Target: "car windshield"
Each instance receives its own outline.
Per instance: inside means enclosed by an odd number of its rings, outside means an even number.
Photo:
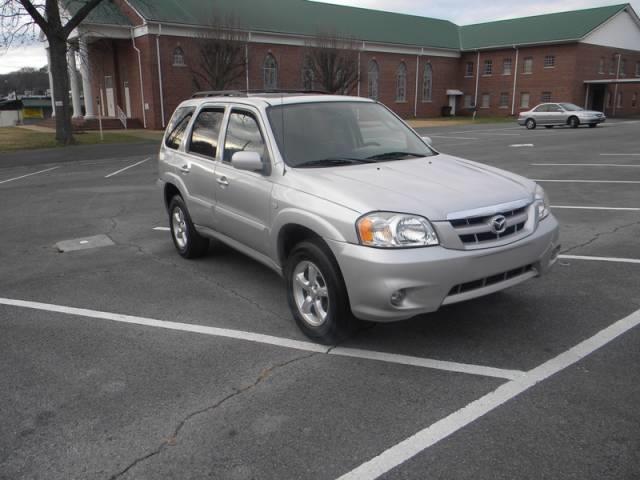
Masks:
[[[267,109],[270,123],[283,159],[290,167],[322,167],[393,161],[431,156],[436,154],[419,137],[381,104],[365,102],[336,101],[277,105]]]
[[[584,109],[574,104],[568,103],[561,103],[562,108],[568,111],[581,111]]]

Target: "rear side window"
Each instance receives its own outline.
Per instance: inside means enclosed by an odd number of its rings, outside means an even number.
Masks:
[[[174,149],[178,149],[181,143],[188,124],[196,107],[182,107],[177,109],[176,110],[167,127],[167,132],[169,132],[166,137],[165,144],[168,147]]]
[[[224,115],[224,111],[221,107],[214,109],[203,109],[198,115],[193,125],[189,147],[189,151],[212,158],[216,157],[217,153],[219,137],[221,126]]]
[[[258,152],[264,161],[266,161],[266,154],[265,143],[260,130],[257,120],[252,114],[247,112],[233,111],[229,118],[224,148],[224,154],[223,161],[230,162],[234,153],[241,151],[251,151]]]

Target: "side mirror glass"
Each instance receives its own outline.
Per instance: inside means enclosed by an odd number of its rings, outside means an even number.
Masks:
[[[422,136],[422,140],[429,146],[432,146],[432,139],[430,137],[426,136]]]
[[[263,171],[264,167],[260,154],[256,152],[252,151],[241,151],[233,154],[231,161],[232,166],[238,170],[255,171]]]

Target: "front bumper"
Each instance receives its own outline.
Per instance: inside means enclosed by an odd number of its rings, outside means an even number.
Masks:
[[[603,123],[607,120],[605,116],[598,117],[594,116],[592,117],[581,117],[579,121],[583,124],[596,124]]]
[[[337,241],[327,240],[340,266],[347,289],[353,314],[360,319],[381,322],[402,320],[421,314],[435,311],[442,305],[467,300],[496,292],[547,272],[556,261],[559,250],[559,226],[553,215],[549,215],[532,234],[518,241],[504,246],[477,250],[456,250],[437,247],[392,250],[371,248]],[[398,291],[404,292],[404,299],[397,305],[392,304],[391,295]],[[495,277],[505,272],[504,281],[495,281]],[[455,286],[466,285],[464,290],[453,291]],[[492,279],[486,283],[481,279]]]

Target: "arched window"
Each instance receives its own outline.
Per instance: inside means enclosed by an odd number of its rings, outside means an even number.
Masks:
[[[422,91],[423,102],[432,102],[433,78],[433,70],[431,64],[427,63],[424,68],[423,81],[423,93]]]
[[[277,88],[278,72],[278,68],[277,63],[275,58],[272,54],[268,54],[265,59],[263,67],[264,88],[267,90],[275,89]]]
[[[312,66],[312,61],[310,57],[306,56],[303,63],[302,72],[302,81],[303,89],[309,91],[314,89],[314,72]]]
[[[398,67],[397,71],[396,86],[396,102],[406,102],[407,78],[407,69],[406,65],[403,61]]]
[[[370,60],[368,67],[368,95],[370,99],[378,100],[379,96],[379,68],[378,63],[374,60]]]
[[[184,52],[182,48],[180,47],[176,47],[173,52],[173,66],[186,66]]]

